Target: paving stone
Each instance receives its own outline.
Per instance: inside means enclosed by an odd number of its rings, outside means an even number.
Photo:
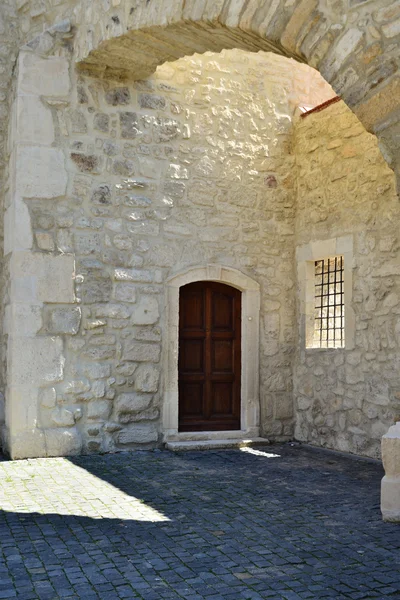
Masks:
[[[280,457],[273,460],[237,450],[177,453],[143,451],[110,455],[0,462],[0,488],[2,511],[0,518],[0,599],[17,598],[21,600],[78,600],[134,598],[153,600],[184,598],[188,600],[255,600],[267,598],[284,600],[397,598],[400,589],[398,566],[400,558],[400,542],[397,525],[382,522],[379,507],[381,467],[378,463],[302,446],[278,445],[271,450]]]

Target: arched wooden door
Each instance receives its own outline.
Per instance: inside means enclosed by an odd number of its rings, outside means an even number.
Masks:
[[[189,284],[180,288],[179,341],[179,431],[216,431],[240,429],[241,396],[241,292],[227,285],[208,281]]]

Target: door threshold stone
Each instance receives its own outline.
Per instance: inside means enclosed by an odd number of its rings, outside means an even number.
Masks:
[[[181,441],[168,441],[164,444],[166,449],[174,452],[187,451],[210,450],[229,449],[258,446],[263,445],[269,445],[270,441],[265,438],[258,437],[250,439],[248,438],[236,439],[221,439],[203,440]]]

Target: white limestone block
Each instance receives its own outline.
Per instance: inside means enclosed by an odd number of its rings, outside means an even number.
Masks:
[[[21,52],[18,64],[19,68],[18,77],[18,94],[30,94],[55,97],[63,97],[68,95],[70,90],[69,66],[68,59],[61,57],[51,57],[45,58],[30,52]]]
[[[75,264],[73,255],[60,255],[56,256],[40,253],[34,253],[21,251],[13,254],[11,261],[11,272],[12,282],[11,299],[15,302],[26,302],[31,295],[36,302],[61,303],[71,303],[75,302],[74,285]]]
[[[72,427],[75,423],[75,418],[73,412],[60,406],[58,406],[52,411],[51,418],[54,424],[59,427]]]
[[[75,427],[74,427],[64,429],[60,428],[53,428],[44,430],[46,449],[46,454],[42,454],[39,456],[46,456],[50,457],[61,456],[75,455],[80,453],[82,448],[82,441],[80,433]]]
[[[33,245],[33,238],[30,217],[28,208],[24,201],[17,196],[14,196],[13,205],[9,206],[5,212],[4,221],[4,254],[6,255],[14,250],[22,250],[31,249]]]
[[[62,380],[65,360],[63,353],[63,346],[61,338],[53,337],[39,337],[33,338],[12,336],[9,338],[8,351],[8,361],[11,367],[9,371],[9,380],[12,386],[31,385],[33,391],[36,386],[56,382]],[[21,396],[19,409],[23,411],[27,400]],[[31,424],[36,421],[37,415],[35,414],[30,422]]]
[[[133,324],[138,325],[148,325],[153,324],[157,322],[159,318],[159,309],[157,299],[151,296],[143,296],[134,308],[132,314],[132,320]]]
[[[5,313],[4,329],[6,334],[22,336],[33,337],[38,333],[42,326],[41,305],[34,305],[20,303],[16,304],[11,304],[6,306]]]
[[[55,135],[52,114],[50,109],[44,105],[39,97],[32,95],[26,95],[16,97],[16,111],[17,109],[16,121],[15,142],[35,145],[43,145],[50,146],[54,143]]]
[[[10,436],[18,435],[20,433],[29,431],[35,428],[38,417],[38,391],[36,386],[30,384],[30,382],[14,376],[13,362],[11,364],[11,373],[9,368],[8,385],[6,391],[6,403],[5,407],[6,415],[6,422],[9,429]],[[20,362],[19,368],[23,370],[24,365]],[[9,344],[8,351],[10,354],[10,348],[11,342],[9,337]],[[17,360],[23,361],[24,357],[19,358],[17,353]],[[24,439],[21,437],[20,442]]]
[[[8,449],[12,460],[41,457],[46,456],[46,443],[45,436],[42,430],[32,427],[28,430],[15,433],[11,430],[9,430],[8,444]]]
[[[65,195],[67,186],[67,173],[65,167],[65,160],[63,151],[56,148],[50,148],[42,146],[30,146],[16,148],[15,168],[16,186],[16,192],[20,197],[29,198],[56,198]]]
[[[385,475],[382,480],[381,489],[381,512],[385,521],[400,522],[400,422],[390,427],[388,431],[382,438],[382,460],[385,471]]]
[[[51,388],[45,388],[41,389],[39,393],[41,407],[42,406],[46,408],[53,408],[55,407],[57,395],[54,387],[49,387]]]

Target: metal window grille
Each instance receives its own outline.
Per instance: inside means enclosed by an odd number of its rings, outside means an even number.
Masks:
[[[313,346],[317,348],[341,348],[345,346],[344,316],[344,261],[342,256],[339,256],[322,260],[315,261],[315,309],[314,342]]]

